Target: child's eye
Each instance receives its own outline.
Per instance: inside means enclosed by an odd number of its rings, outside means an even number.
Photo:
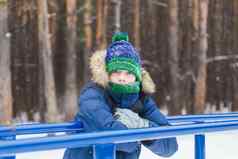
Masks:
[[[116,70],[116,71],[113,72],[115,73],[120,73],[121,71],[120,70]]]
[[[131,72],[128,72],[129,75],[135,75]]]

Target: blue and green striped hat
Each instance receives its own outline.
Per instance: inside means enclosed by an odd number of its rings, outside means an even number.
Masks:
[[[131,73],[132,73],[136,76],[136,80],[140,82],[141,82],[141,61],[140,57],[138,53],[131,43],[129,41],[128,35],[127,33],[119,32],[120,33],[116,33],[113,35],[112,42],[107,49],[107,52],[105,60],[106,60],[106,69],[109,74],[118,70],[126,70]]]

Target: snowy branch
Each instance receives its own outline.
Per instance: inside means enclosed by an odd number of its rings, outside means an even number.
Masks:
[[[156,0],[151,0],[153,4],[164,7],[168,7],[168,4],[161,2],[160,2]]]
[[[209,63],[218,61],[227,60],[234,59],[238,59],[238,55],[225,55],[223,56],[217,56],[210,58],[208,58],[206,62]]]

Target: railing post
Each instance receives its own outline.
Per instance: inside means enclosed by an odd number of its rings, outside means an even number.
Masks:
[[[195,135],[195,159],[204,159],[206,158],[205,151],[205,135]]]
[[[8,136],[0,137],[0,141],[3,140],[16,140],[16,135],[10,135],[12,136]],[[0,156],[0,159],[16,159],[16,158],[15,154],[14,156],[10,155],[8,156]]]
[[[94,145],[93,148],[93,153],[94,159],[116,159],[115,148],[115,144],[104,144],[100,145]]]

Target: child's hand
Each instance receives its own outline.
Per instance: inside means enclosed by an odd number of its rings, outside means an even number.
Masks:
[[[115,113],[114,116],[117,120],[121,122],[129,128],[144,128],[149,127],[149,120],[142,118],[136,113],[129,109],[125,109],[117,108]]]

